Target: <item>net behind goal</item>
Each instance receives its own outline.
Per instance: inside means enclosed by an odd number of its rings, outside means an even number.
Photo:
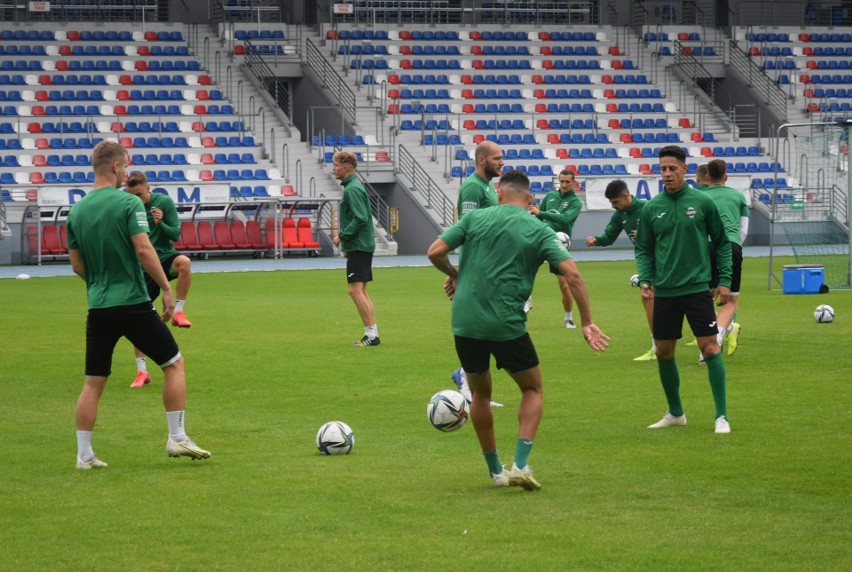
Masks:
[[[784,125],[779,131],[777,158],[788,170],[776,176],[772,195],[771,216],[776,226],[783,230],[793,250],[797,263],[822,265],[825,269],[825,283],[831,288],[849,288],[850,284],[848,189],[849,185],[847,127],[833,124]]]

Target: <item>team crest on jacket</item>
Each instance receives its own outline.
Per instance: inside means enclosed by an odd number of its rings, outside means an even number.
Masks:
[[[696,209],[692,207],[686,208],[685,215],[691,219],[695,217],[698,213]]]

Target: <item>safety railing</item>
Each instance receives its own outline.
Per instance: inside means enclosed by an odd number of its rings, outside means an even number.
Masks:
[[[429,174],[403,145],[399,145],[397,155],[397,174],[414,194],[420,198],[424,207],[434,212],[441,225],[446,228],[452,225],[455,221],[455,206],[442,190],[441,186],[436,183]]]

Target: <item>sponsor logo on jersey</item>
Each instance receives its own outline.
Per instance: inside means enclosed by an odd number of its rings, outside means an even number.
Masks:
[[[698,213],[696,209],[692,207],[688,207],[685,212],[686,216],[691,219],[695,217]]]

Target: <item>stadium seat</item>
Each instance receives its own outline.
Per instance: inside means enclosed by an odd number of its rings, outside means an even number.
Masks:
[[[298,219],[297,226],[297,235],[298,241],[302,243],[307,248],[319,248],[320,244],[313,240],[313,232],[310,219],[306,217],[302,217]]]
[[[258,222],[253,220],[248,220],[245,225],[247,239],[250,244],[251,248],[258,249],[268,249],[271,243],[265,239],[262,231]]]
[[[225,220],[220,220],[214,222],[214,234],[216,246],[220,249],[225,250],[231,250],[237,248],[231,237],[230,228]]]
[[[301,248],[305,247],[304,243],[299,240],[298,233],[294,219],[288,217],[283,220],[282,227],[282,240],[286,248]]]

